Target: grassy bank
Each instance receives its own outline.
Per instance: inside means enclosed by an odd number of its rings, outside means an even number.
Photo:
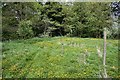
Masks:
[[[52,38],[36,38],[24,40],[17,40],[13,41],[3,42],[3,59],[2,63],[3,71],[3,77],[8,78],[14,77],[15,78],[21,77],[34,78],[40,77],[49,78],[57,77],[67,78],[78,78],[76,77],[85,78],[95,78],[100,77],[99,70],[102,70],[102,58],[100,61],[98,58],[97,51],[97,47],[100,47],[101,53],[103,52],[103,41],[102,39],[88,38],[79,38],[59,37],[54,37]],[[107,40],[107,54],[106,65],[107,73],[109,77],[117,77],[118,75],[118,40]],[[87,53],[86,59],[84,62],[84,54],[86,54]]]

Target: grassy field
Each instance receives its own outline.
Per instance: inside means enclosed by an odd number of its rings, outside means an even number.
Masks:
[[[103,41],[102,39],[88,38],[80,38],[58,37],[54,37],[52,38],[36,38],[24,40],[17,40],[13,41],[3,42],[3,48],[2,52],[3,56],[2,64],[3,72],[3,77],[6,78],[12,78],[10,77],[16,78],[23,77],[32,78],[36,78],[40,77],[45,78],[51,78],[55,77],[60,78],[96,78],[100,77],[99,69],[100,70],[102,70],[102,58],[100,61],[97,54],[97,47],[100,47],[101,53],[103,52]],[[109,77],[118,77],[118,40],[107,40],[107,52],[106,65],[107,73]],[[85,53],[89,54],[86,57],[86,65],[84,62],[85,59],[84,56]]]

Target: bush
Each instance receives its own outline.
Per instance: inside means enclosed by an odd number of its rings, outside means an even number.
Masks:
[[[30,20],[24,21],[24,20],[20,22],[18,26],[19,27],[17,32],[19,36],[19,37],[24,39],[33,37],[34,33],[33,35],[32,25],[31,27],[32,23]]]
[[[113,27],[112,29],[107,31],[107,38],[112,39],[118,39],[119,37],[118,28],[117,27]]]

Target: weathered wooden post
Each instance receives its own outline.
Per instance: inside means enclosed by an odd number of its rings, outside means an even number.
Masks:
[[[99,68],[99,78],[102,78],[103,76],[103,74],[101,70],[101,64],[100,66],[101,62],[102,54],[101,55],[100,47],[97,46],[96,48],[97,48],[98,60],[98,62],[99,66],[98,64]]]
[[[84,56],[84,64],[86,64],[86,60],[88,55],[87,49],[85,49]]]
[[[106,65],[106,28],[104,28],[104,46],[103,57],[103,61],[104,73],[104,78],[107,78]]]
[[[106,63],[106,28],[104,28],[104,45],[103,58],[103,65],[107,64]]]
[[[61,48],[61,53],[64,54],[64,48],[63,37],[62,38],[61,42],[62,50]]]
[[[103,67],[99,65],[99,67],[100,77],[105,78],[107,78],[106,65],[106,34],[107,36],[106,32],[106,28],[104,28],[104,34],[103,32],[104,38],[104,42],[103,55],[101,54],[100,47],[97,47],[98,59],[100,61],[101,61],[101,58],[103,58],[103,65],[102,63]],[[101,69],[102,69],[102,70],[101,71]],[[100,62],[99,62],[99,63],[100,63]]]
[[[83,56],[84,60],[83,59],[85,65],[86,63],[86,54],[84,52]]]
[[[62,54],[64,54],[64,44],[62,42]]]

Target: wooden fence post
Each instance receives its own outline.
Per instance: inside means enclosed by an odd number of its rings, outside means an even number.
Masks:
[[[104,78],[107,78],[106,65],[106,28],[104,28],[104,45],[103,58],[103,64],[104,74]]]
[[[104,30],[104,45],[103,58],[103,65],[107,64],[106,63],[106,27]]]

